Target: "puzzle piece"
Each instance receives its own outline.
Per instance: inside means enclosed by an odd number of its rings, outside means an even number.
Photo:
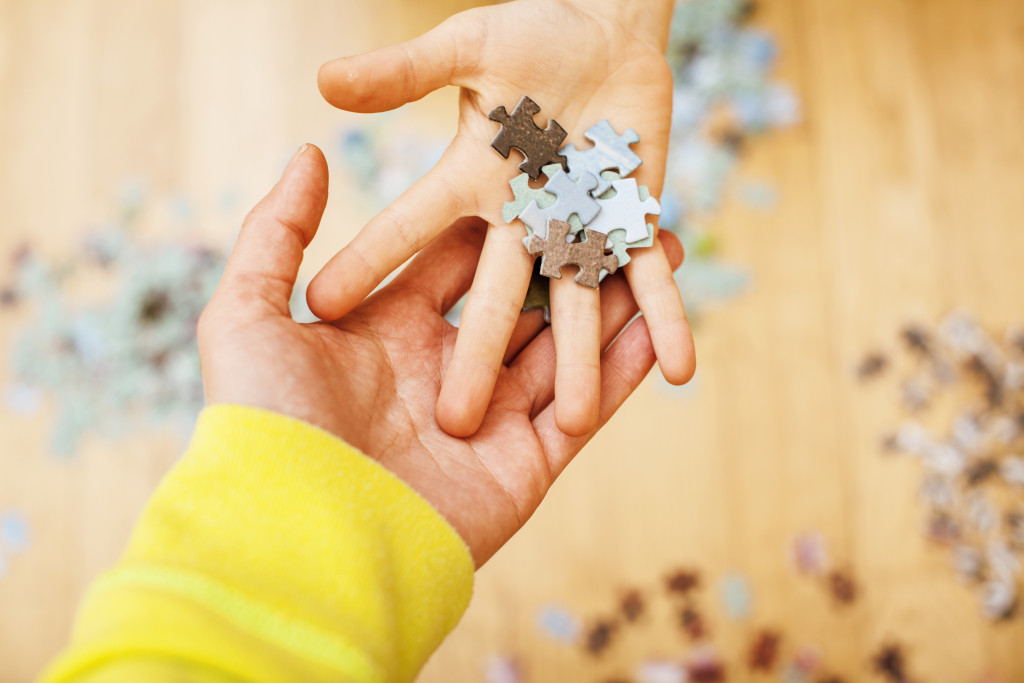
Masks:
[[[611,252],[616,256],[617,260],[618,266],[622,267],[628,263],[631,259],[627,252],[628,246],[626,242],[626,234],[625,230],[614,230],[607,238],[606,248],[610,248]]]
[[[542,189],[534,189],[530,187],[528,174],[523,173],[510,181],[515,200],[511,202],[504,202],[502,210],[502,219],[509,224],[519,216],[532,200],[536,200],[538,207],[542,209],[547,208],[557,201],[557,196]],[[571,227],[571,232],[575,234],[583,229],[582,222],[577,214],[571,214],[568,219]],[[563,169],[559,164],[551,164],[543,167],[542,172],[550,179]],[[613,173],[604,174],[612,179],[618,179],[617,175]],[[528,232],[532,233],[532,229],[527,227]]]
[[[638,186],[635,179],[625,178],[611,181],[611,189],[615,189],[615,195],[607,198],[603,195],[596,200],[602,208],[594,220],[586,224],[587,229],[608,235],[615,230],[622,229],[626,231],[626,242],[630,244],[648,239],[653,231],[653,226],[647,223],[644,217],[648,214],[659,215],[661,210],[659,202],[648,194],[646,187]],[[645,196],[641,197],[641,187]]]
[[[513,202],[504,202],[502,209],[502,220],[506,223],[510,223],[520,216],[522,212],[531,202],[535,202],[539,208],[544,209],[554,204],[557,198],[554,194],[548,192],[544,189],[534,189],[529,186],[529,176],[525,172],[509,181],[515,198]],[[548,168],[562,168],[556,165],[545,167],[545,173]]]
[[[625,229],[613,230],[608,236],[608,242],[605,247],[617,256],[620,269],[632,259],[625,250],[635,248],[641,248],[653,246],[654,240],[654,229],[653,224],[647,223],[648,236],[644,239],[634,242],[627,242]],[[650,196],[649,190],[646,186],[638,185],[638,196],[641,202],[645,202]],[[618,180],[618,175],[607,171],[604,176],[610,180]],[[614,195],[615,189],[609,189],[602,198],[609,199]]]
[[[576,180],[583,172],[589,172],[600,180],[594,196],[602,195],[611,184],[601,176],[602,172],[616,169],[620,176],[627,176],[642,164],[642,159],[630,149],[630,144],[639,142],[639,136],[635,130],[629,128],[620,136],[616,134],[606,118],[591,128],[583,135],[595,145],[591,149],[577,150],[572,142],[560,151],[566,158],[569,165],[569,176]]]
[[[502,128],[492,142],[492,146],[502,157],[507,159],[513,146],[523,153],[525,160],[519,165],[519,169],[528,174],[530,178],[537,179],[543,166],[556,163],[567,169],[567,159],[556,151],[566,136],[566,131],[553,119],[549,120],[547,127],[543,130],[535,124],[533,117],[541,111],[539,106],[531,99],[524,95],[510,115],[502,105],[489,112],[488,118],[501,124]]]
[[[567,242],[570,226],[567,222],[551,219],[546,227],[547,237],[543,238],[535,235],[524,238],[524,244],[531,255],[542,254],[540,273],[549,278],[561,279],[561,268],[566,265],[578,265],[579,272],[574,279],[575,283],[597,289],[601,269],[615,273],[619,265],[615,255],[605,254],[606,236],[584,228],[585,241]]]
[[[647,224],[649,232],[647,238],[631,243],[626,241],[626,231],[623,229],[614,230],[608,236],[606,247],[618,258],[618,264],[620,268],[630,262],[631,256],[627,253],[627,249],[648,247],[653,246],[654,239],[653,224]]]
[[[557,168],[546,184],[544,190],[557,196],[557,201],[546,208],[541,208],[536,201],[531,201],[519,216],[530,232],[542,238],[546,236],[548,220],[569,221],[571,216],[578,216],[580,228],[593,220],[601,209],[601,205],[589,194],[597,185],[597,179],[589,173],[584,173],[578,181],[573,181],[561,168]]]

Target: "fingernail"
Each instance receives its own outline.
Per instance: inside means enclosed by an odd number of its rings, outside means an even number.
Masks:
[[[288,163],[285,170],[286,172],[291,169],[294,165],[306,152],[310,147],[309,143],[305,143],[299,148]]]

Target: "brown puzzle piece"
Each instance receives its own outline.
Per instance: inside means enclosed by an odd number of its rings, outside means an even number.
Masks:
[[[563,127],[553,119],[549,120],[547,128],[541,130],[532,118],[542,110],[532,99],[524,95],[509,116],[504,106],[499,106],[489,113],[488,118],[501,124],[502,128],[492,142],[492,147],[507,160],[512,147],[519,149],[525,158],[518,168],[536,181],[543,166],[556,163],[568,170],[566,157],[556,152],[567,134]]]
[[[571,229],[569,223],[549,218],[547,226],[547,237],[543,239],[534,234],[525,242],[530,255],[542,254],[540,273],[546,277],[560,279],[562,267],[566,265],[578,265],[579,272],[574,279],[575,283],[592,288],[598,288],[600,270],[607,270],[610,274],[616,272],[618,265],[618,258],[613,254],[605,254],[606,236],[584,228],[585,241],[567,242],[566,239]]]

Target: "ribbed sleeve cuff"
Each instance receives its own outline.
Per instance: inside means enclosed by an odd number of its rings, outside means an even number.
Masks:
[[[71,650],[49,680],[63,680],[75,672],[126,656],[153,655],[208,665],[249,681],[310,679],[339,680],[410,681],[463,614],[471,596],[474,565],[468,549],[452,527],[423,499],[389,471],[330,434],[295,419],[249,407],[222,405],[208,408],[201,414],[188,452],[160,486],[143,515],[121,564],[95,584],[80,610]]]

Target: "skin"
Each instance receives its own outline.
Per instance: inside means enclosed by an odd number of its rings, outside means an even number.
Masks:
[[[334,106],[357,113],[391,110],[449,84],[460,87],[458,133],[435,168],[371,221],[316,276],[306,292],[310,309],[323,320],[336,320],[354,309],[385,277],[462,217],[476,218],[487,226],[478,268],[462,315],[459,333],[436,406],[436,423],[451,436],[470,436],[483,427],[505,361],[521,335],[544,325],[538,314],[522,324],[519,314],[529,282],[533,260],[521,245],[524,229],[519,223],[505,224],[499,215],[503,203],[513,197],[506,181],[518,173],[519,152],[505,160],[489,148],[498,128],[486,114],[500,104],[510,111],[524,93],[541,105],[540,124],[554,117],[581,148],[589,145],[582,134],[605,117],[618,132],[633,127],[641,137],[633,149],[645,162],[633,175],[657,197],[661,192],[669,137],[672,94],[671,73],[664,56],[671,2],[519,0],[457,14],[426,34],[405,43],[327,63],[319,71],[321,93]],[[556,349],[555,423],[566,435],[588,435],[601,420],[602,310],[599,292],[573,284],[574,267],[566,267],[560,280],[551,280],[553,335]],[[689,381],[696,367],[692,336],[664,246],[657,241],[652,248],[633,250],[624,274],[644,314],[663,375],[673,384]]]
[[[296,154],[276,186],[247,217],[220,284],[199,322],[199,343],[207,402],[251,405],[298,418],[333,433],[395,473],[433,505],[459,531],[479,567],[527,521],[561,471],[642,381],[655,362],[653,342],[643,317],[629,323],[638,309],[627,282],[618,274],[602,283],[600,340],[602,372],[597,426],[586,434],[571,437],[557,427],[553,402],[557,368],[555,342],[550,328],[537,329],[528,314],[518,318],[505,361],[499,368],[492,399],[479,429],[470,437],[454,437],[439,427],[433,416],[457,346],[457,330],[442,317],[469,287],[489,229],[478,219],[457,219],[394,280],[335,322],[300,324],[291,319],[288,303],[304,250],[315,235],[327,201],[328,169],[320,149],[307,144]],[[665,233],[658,241],[671,269],[679,266],[684,255],[676,237]]]

